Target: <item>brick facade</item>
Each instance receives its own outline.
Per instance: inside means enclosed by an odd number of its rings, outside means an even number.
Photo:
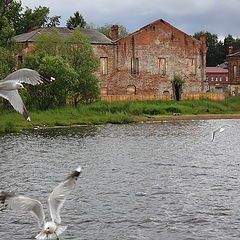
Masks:
[[[229,78],[230,86],[230,90],[232,95],[240,95],[240,50],[237,50],[233,52],[233,48],[231,47],[229,47],[229,53],[227,57],[228,64]]]
[[[229,88],[230,81],[229,80],[228,73],[228,69],[227,69],[220,67],[206,67],[206,82],[208,85],[208,90],[211,92],[224,92],[228,90]]]
[[[123,38],[118,39],[118,28],[115,24],[112,28],[112,40],[95,30],[91,29],[80,29],[84,34],[88,35],[94,51],[95,55],[100,58],[100,66],[99,70],[96,74],[100,81],[100,85],[101,95],[136,95],[173,93],[172,81],[174,75],[180,75],[185,81],[183,88],[183,93],[204,92],[206,52],[207,51],[205,39],[202,35],[201,42],[179,30],[163,20],[158,20],[143,27],[137,31]],[[40,31],[50,32],[49,28],[35,30],[31,33],[22,34],[15,37],[18,42],[30,47],[34,42],[35,38]],[[60,33],[64,36],[72,32],[65,28],[58,28]],[[27,47],[17,56],[20,58],[28,52],[31,48]]]
[[[173,93],[171,80],[173,79],[174,74],[182,76],[186,82],[183,88],[183,93],[196,92],[200,92],[204,91],[205,67],[206,45],[204,40],[201,42],[184,33],[162,20],[158,20],[127,36],[116,41],[114,48],[114,53],[109,60],[109,76],[98,75],[101,80],[100,85],[102,94],[115,95],[142,94],[154,94]],[[99,56],[99,50],[95,50],[96,55]],[[110,62],[114,59],[114,63]]]

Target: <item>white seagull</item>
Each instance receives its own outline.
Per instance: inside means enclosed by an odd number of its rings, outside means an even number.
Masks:
[[[213,142],[215,138],[216,133],[219,132],[220,133],[224,131],[226,127],[229,127],[229,125],[222,125],[224,126],[220,126],[220,127],[213,131],[212,136],[212,140],[211,141]]]
[[[60,215],[60,211],[67,197],[73,188],[81,171],[80,165],[72,174],[67,177],[65,181],[61,183],[56,187],[55,187],[53,191],[50,195],[48,199],[49,208],[52,221],[48,222],[45,222],[45,216],[41,202],[37,200],[21,195],[10,193],[4,192],[0,192],[0,199],[1,203],[6,205],[10,209],[20,211],[26,211],[30,212],[37,218],[39,226],[42,230],[35,238],[39,240],[54,239],[59,239],[58,237],[61,233],[65,231],[67,227],[60,225],[61,221]]]
[[[20,83],[27,83],[32,85],[36,85],[44,83],[48,83],[56,79],[52,77],[48,78],[43,76],[36,71],[31,69],[26,68],[22,68],[10,74],[5,78],[2,80],[0,80],[0,96],[8,100],[15,110],[21,114],[27,121],[31,121],[31,120],[28,114],[25,106],[18,92],[18,89],[22,89],[25,87]]]

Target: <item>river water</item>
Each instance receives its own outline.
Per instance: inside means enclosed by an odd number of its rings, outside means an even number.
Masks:
[[[54,129],[25,130],[21,133],[4,135],[0,135],[0,190],[17,192],[39,200],[43,203],[47,219],[49,215],[47,203],[47,197],[54,187],[63,180],[80,164],[83,170],[74,190],[69,196],[61,212],[62,224],[68,226],[67,230],[61,235],[61,240],[73,239],[78,240],[147,240],[215,239],[219,240],[240,239],[240,150],[239,146],[240,136],[240,120],[228,120],[198,120],[192,121],[186,120],[142,123],[126,125],[106,125],[102,126]],[[18,240],[33,239],[39,232],[36,220],[30,215],[0,208],[0,240]],[[211,142],[211,132],[223,124],[230,125],[225,131],[216,135],[215,141]]]

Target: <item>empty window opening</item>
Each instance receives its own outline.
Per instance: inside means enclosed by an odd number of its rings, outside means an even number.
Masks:
[[[166,58],[158,58],[158,70],[159,74],[163,76],[166,75]]]
[[[104,75],[108,74],[108,57],[101,57],[100,60],[100,71],[102,75]]]
[[[131,58],[131,74],[139,74],[139,59],[137,58]]]

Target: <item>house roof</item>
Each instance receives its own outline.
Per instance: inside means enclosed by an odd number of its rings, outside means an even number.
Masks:
[[[228,69],[227,69],[220,67],[206,67],[206,74],[209,73],[228,73]]]
[[[217,65],[217,67],[220,67],[226,69],[228,68],[228,62],[224,62],[222,63]]]
[[[104,34],[100,33],[98,30],[94,29],[86,29],[80,28],[80,32],[81,32],[87,36],[89,37],[89,42],[92,44],[114,44],[114,43],[111,39],[107,38]],[[39,33],[51,33],[53,29],[53,28],[47,27],[45,28],[39,28],[30,32],[21,34],[20,35],[16,35],[14,38],[17,42],[34,42]],[[71,30],[66,27],[54,27],[59,33],[62,37],[66,37],[67,36],[73,32],[73,30]]]
[[[240,56],[240,49],[237,50],[232,53],[226,56],[229,57]]]

